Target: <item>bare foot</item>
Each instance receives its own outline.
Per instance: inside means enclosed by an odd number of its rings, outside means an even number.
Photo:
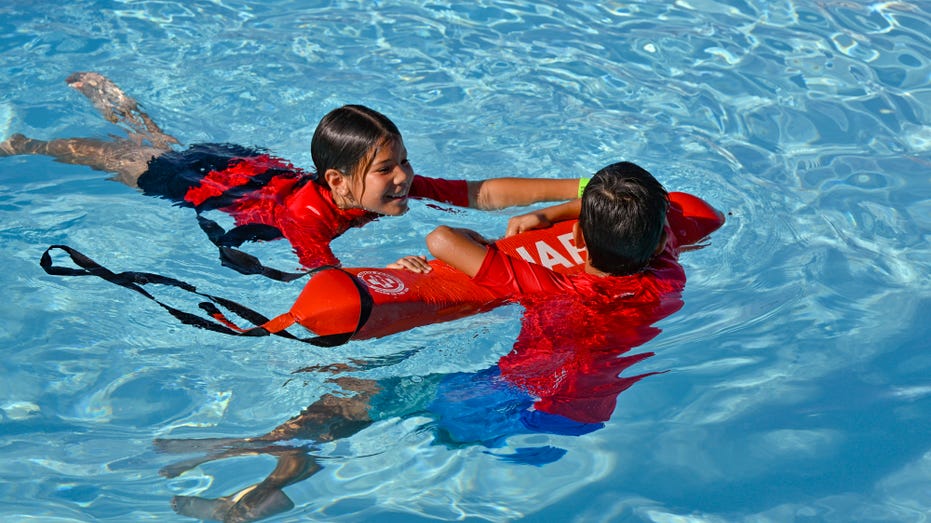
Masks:
[[[151,142],[155,147],[168,150],[170,144],[179,144],[178,140],[171,136],[164,133],[154,121],[138,107],[137,101],[126,95],[119,87],[106,77],[96,72],[75,72],[66,79],[69,86],[77,90],[87,97],[109,122],[126,125],[132,133],[140,135]]]
[[[138,110],[137,102],[128,96],[110,80],[96,72],[78,72],[69,76],[66,80],[69,86],[84,94],[94,104],[107,120],[113,123],[117,123],[122,119],[133,120],[133,112]]]
[[[12,135],[6,140],[0,143],[0,157],[11,156],[23,154],[24,150],[24,146],[28,138],[21,134],[17,133]]]

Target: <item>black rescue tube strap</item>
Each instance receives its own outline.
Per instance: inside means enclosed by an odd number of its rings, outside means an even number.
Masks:
[[[235,227],[227,231],[214,221],[207,218],[198,212],[197,219],[200,226],[212,243],[218,247],[221,264],[245,275],[259,274],[277,281],[288,282],[305,276],[307,272],[288,272],[263,265],[257,257],[246,253],[236,248],[248,241],[269,241],[284,238],[279,229],[270,225],[258,224],[248,224]]]
[[[196,287],[180,280],[152,273],[130,271],[115,273],[104,267],[82,253],[66,245],[50,245],[40,258],[40,265],[47,274],[61,276],[96,276],[112,283],[134,291],[155,302],[184,324],[207,330],[235,336],[266,336],[271,334],[319,346],[330,347],[346,343],[364,324],[370,315],[373,303],[370,294],[358,280],[353,277],[354,282],[359,290],[362,301],[359,324],[354,332],[304,338],[298,337],[286,331],[272,333],[260,326],[270,320],[260,313],[231,300],[197,291]],[[243,330],[234,329],[210,319],[178,309],[162,302],[142,287],[150,283],[172,286],[211,300],[199,304],[200,308],[213,317],[223,316],[214,304],[221,306],[256,326]],[[51,253],[55,249],[65,251],[79,268],[62,267],[53,264]],[[322,267],[300,275],[302,276],[330,267]]]

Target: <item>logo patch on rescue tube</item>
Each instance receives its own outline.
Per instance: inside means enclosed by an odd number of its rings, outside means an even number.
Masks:
[[[383,294],[394,295],[398,295],[406,293],[409,289],[400,278],[390,274],[379,271],[360,271],[355,275],[361,280],[372,290]]]

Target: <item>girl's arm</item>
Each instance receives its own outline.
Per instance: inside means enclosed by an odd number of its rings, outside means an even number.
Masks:
[[[524,206],[539,202],[568,200],[579,197],[579,179],[542,179],[505,177],[468,182],[468,191],[469,207],[486,210],[493,210],[511,206]]]

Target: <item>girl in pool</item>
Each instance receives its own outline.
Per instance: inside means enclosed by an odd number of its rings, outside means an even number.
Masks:
[[[96,72],[73,73],[66,82],[89,98],[109,121],[124,125],[129,137],[110,140],[75,138],[43,141],[16,134],[0,144],[0,156],[29,154],[50,156],[63,163],[83,165],[115,174],[115,178],[147,194],[166,198],[196,210],[202,226],[213,242],[219,246],[225,263],[245,273],[259,272],[282,279],[250,257],[232,249],[247,240],[287,238],[305,268],[340,264],[330,248],[329,242],[352,227],[359,227],[381,216],[397,216],[407,212],[409,198],[421,198],[463,207],[490,209],[577,198],[579,179],[496,178],[480,181],[450,180],[424,177],[414,173],[399,129],[384,114],[360,105],[345,105],[326,114],[317,127],[310,145],[315,172],[310,174],[260,149],[228,144],[197,144],[179,152],[172,147],[178,140],[162,131],[136,103],[108,79]],[[237,227],[227,233],[199,214],[216,208],[234,217]],[[405,257],[394,265],[405,265]]]

